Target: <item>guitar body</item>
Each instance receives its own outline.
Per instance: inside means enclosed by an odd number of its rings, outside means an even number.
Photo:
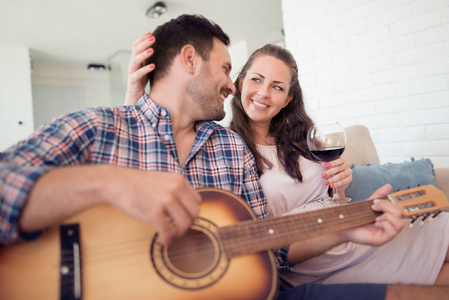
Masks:
[[[240,256],[228,259],[221,246],[217,231],[218,228],[255,218],[251,210],[242,199],[232,194],[214,189],[200,189],[203,199],[198,220],[186,236],[175,240],[169,247],[163,247],[158,241],[154,228],[150,225],[132,219],[112,207],[102,206],[91,209],[68,220],[64,224],[79,223],[80,243],[82,299],[88,300],[113,299],[270,299],[275,296],[277,285],[276,265],[270,251]],[[59,226],[47,230],[44,235],[34,241],[0,248],[0,299],[38,299],[53,300],[60,299],[61,279],[61,251]]]

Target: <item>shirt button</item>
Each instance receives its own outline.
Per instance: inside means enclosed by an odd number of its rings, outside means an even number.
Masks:
[[[168,113],[164,110],[161,110],[161,114],[164,118],[167,114]]]
[[[154,121],[151,125],[151,127],[155,128],[156,127],[156,123]]]
[[[166,134],[168,135],[164,135],[164,140],[168,141],[169,139],[170,141],[170,135]]]

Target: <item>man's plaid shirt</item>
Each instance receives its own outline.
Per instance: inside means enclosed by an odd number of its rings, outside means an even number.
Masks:
[[[0,155],[0,244],[8,244],[17,240],[35,237],[38,233],[31,235],[23,235],[18,230],[18,218],[30,191],[37,179],[48,170],[61,166],[88,164],[109,164],[151,171],[173,172],[183,174],[194,188],[207,187],[215,187],[229,191],[244,198],[258,218],[268,218],[267,205],[260,185],[252,156],[241,138],[235,133],[212,122],[201,122],[196,125],[197,134],[191,151],[184,165],[179,164],[169,111],[152,102],[145,94],[135,106],[123,106],[111,108],[96,108],[83,110],[60,117],[45,125],[27,139],[12,147]],[[286,249],[278,259],[285,262]]]

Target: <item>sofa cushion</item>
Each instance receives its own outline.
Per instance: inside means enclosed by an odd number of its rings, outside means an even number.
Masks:
[[[394,190],[392,191],[403,190],[409,187],[414,187],[418,185],[425,185],[432,184],[436,186],[434,179],[435,172],[433,168],[433,164],[430,159],[426,158],[416,160],[412,157],[411,161],[407,161],[402,163],[389,163],[381,165],[375,165],[351,166],[353,173],[353,180],[344,193],[354,201],[367,199],[377,189],[387,183],[391,184]]]

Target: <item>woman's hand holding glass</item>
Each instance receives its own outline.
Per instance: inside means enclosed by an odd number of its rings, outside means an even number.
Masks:
[[[334,162],[339,159],[345,149],[347,141],[345,130],[338,122],[322,125],[315,125],[308,130],[307,137],[307,144],[309,149],[314,157],[321,162],[325,162],[325,168],[333,166],[329,162]],[[325,182],[331,186],[333,190],[333,195],[323,200],[326,205],[333,206],[350,201],[349,198],[339,196],[337,188],[337,182],[330,183],[331,177],[328,177],[326,172],[322,174],[322,178],[326,178]],[[347,168],[339,168],[338,171],[334,171],[334,175],[338,176],[340,180],[343,174],[338,174],[343,172],[347,177],[353,173],[349,174]]]
[[[353,177],[352,176],[352,170],[349,163],[340,157],[338,159],[328,162],[321,161],[320,163],[325,170],[321,175],[322,178],[327,178],[324,183],[332,188],[336,190],[340,198],[345,198],[345,190],[349,185],[352,181]]]

